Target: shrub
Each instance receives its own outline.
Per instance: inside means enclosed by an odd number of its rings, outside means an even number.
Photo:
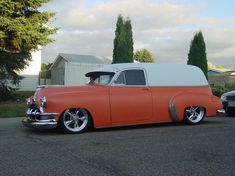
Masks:
[[[233,83],[227,83],[229,84],[221,85],[215,85],[211,87],[212,89],[212,91],[214,95],[219,97],[224,93],[234,90],[235,90],[235,84]]]
[[[6,86],[0,86],[0,101],[5,101],[10,100],[14,98],[14,89],[11,88]]]
[[[7,89],[5,89],[1,88],[0,91],[1,92],[0,95],[0,102],[7,101],[21,101],[21,102],[25,101],[25,99],[33,95],[34,93],[34,91],[14,91]]]
[[[212,87],[211,86],[213,95],[220,97],[225,91],[225,87],[221,85],[216,85]]]
[[[225,85],[226,91],[226,92],[229,91],[235,90],[235,83],[229,83],[231,84],[227,84]]]
[[[25,101],[26,98],[28,98],[33,95],[35,91],[16,91],[14,95],[15,95],[15,100],[24,101]]]

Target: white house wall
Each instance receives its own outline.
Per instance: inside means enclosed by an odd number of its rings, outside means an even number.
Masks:
[[[20,82],[19,87],[18,87],[20,91],[35,91],[38,84],[38,75],[20,75],[24,77]]]
[[[90,64],[86,64],[70,63],[66,63],[65,66],[65,85],[83,85],[89,81],[89,78],[85,77],[85,75],[86,73],[103,66],[105,65]]]
[[[64,78],[65,70],[65,66],[66,62],[64,60],[60,60],[60,62],[52,69],[51,70],[51,84],[54,85],[64,85],[65,83],[65,79],[64,81],[65,77]]]

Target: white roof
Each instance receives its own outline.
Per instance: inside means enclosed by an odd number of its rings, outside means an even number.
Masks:
[[[69,62],[82,63],[100,64],[111,64],[111,60],[106,57],[102,56],[85,55],[74,54],[70,54],[60,53],[59,55],[67,61]]]
[[[124,64],[114,64],[99,68],[93,71],[94,72],[112,72],[116,73],[126,69],[131,69],[140,68],[145,70],[147,74],[148,84],[151,86],[201,86],[208,85],[208,83],[202,71],[197,67],[191,65],[181,64],[176,64],[154,63],[126,63]]]
[[[107,57],[103,56],[84,55],[74,54],[59,53],[52,65],[50,69],[57,66],[56,65],[62,60],[65,60],[66,62],[73,63],[87,64],[91,64],[104,65],[111,64],[112,61]]]

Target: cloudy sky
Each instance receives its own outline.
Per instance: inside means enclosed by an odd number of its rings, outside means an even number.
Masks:
[[[129,16],[132,22],[134,45],[135,50],[143,48],[150,50],[158,62],[187,63],[187,56],[189,49],[190,43],[194,35],[200,29],[203,33],[207,48],[207,53],[208,61],[214,64],[229,67],[235,67],[235,14],[234,10],[235,4],[234,0],[138,0],[53,0],[45,5],[41,9],[57,12],[55,18],[49,25],[59,27],[58,33],[52,37],[57,40],[53,43],[48,45],[42,49],[42,62],[47,63],[52,62],[59,53],[63,53],[84,54],[100,56],[112,56],[114,33],[118,14],[122,14],[125,18]]]

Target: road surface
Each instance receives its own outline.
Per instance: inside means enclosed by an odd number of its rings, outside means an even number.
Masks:
[[[33,130],[22,126],[21,122],[21,118],[5,118],[0,119],[0,176],[14,176],[25,175],[42,176],[53,175],[58,176],[62,175],[75,176],[142,176],[172,176],[188,176],[194,175],[197,176],[230,176],[235,175],[235,117],[217,117],[215,118],[206,118],[202,124],[193,126],[188,126],[180,123],[168,124],[160,124],[128,127],[101,129],[94,129],[82,134],[64,134],[57,130]]]

